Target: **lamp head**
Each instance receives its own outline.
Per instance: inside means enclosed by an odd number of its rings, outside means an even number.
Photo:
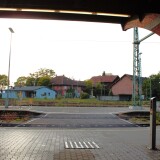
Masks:
[[[10,32],[13,33],[14,33],[13,29],[11,28],[9,28]]]

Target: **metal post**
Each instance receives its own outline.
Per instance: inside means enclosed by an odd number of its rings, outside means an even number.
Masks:
[[[150,99],[152,96],[152,82],[150,77]]]
[[[151,97],[150,104],[150,147],[148,147],[152,150],[156,150],[156,99],[154,96],[152,99]]]
[[[134,34],[133,51],[133,86],[132,97],[132,101],[133,107],[137,105],[141,107],[142,107],[142,95],[141,97],[142,93],[142,77],[141,72],[142,74],[141,63],[141,53],[139,53],[139,47],[140,43],[154,34],[155,33],[151,33],[140,40],[139,41],[139,36],[138,29],[136,26],[134,29]]]
[[[9,57],[9,61],[8,72],[8,79],[7,92],[5,106],[5,108],[8,108],[9,104],[9,92],[10,78],[10,65],[11,57],[11,53],[12,39],[12,33],[14,33],[13,29],[11,28],[9,28],[10,32],[11,32],[10,45]]]
[[[133,81],[132,100],[133,106],[140,106],[141,108],[141,100],[142,102],[141,96],[142,92],[141,94],[142,87],[141,80],[141,56],[140,58],[141,53],[139,53],[139,38],[138,29],[136,26],[134,29],[134,35],[133,50]],[[137,89],[138,87],[138,91]]]

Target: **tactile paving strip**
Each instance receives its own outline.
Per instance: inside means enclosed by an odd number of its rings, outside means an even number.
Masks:
[[[89,142],[81,141],[83,142],[77,141],[79,142],[73,141],[66,141],[65,144],[65,148],[68,149],[99,149],[100,147],[94,142]]]

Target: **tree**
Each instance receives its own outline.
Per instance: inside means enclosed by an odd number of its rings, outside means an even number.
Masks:
[[[31,77],[28,77],[26,82],[26,86],[35,86],[36,85],[36,81],[35,78]]]
[[[8,77],[7,76],[3,74],[4,75],[0,75],[0,85],[5,86],[8,84]]]
[[[54,70],[50,69],[43,68],[39,69],[37,72],[31,73],[30,73],[28,77],[22,76],[17,79],[17,82],[15,82],[15,86],[21,86],[19,85],[24,86],[38,86],[36,85],[43,86],[51,86],[51,79],[55,74]]]
[[[29,77],[21,76],[21,78],[20,76],[14,84],[16,86],[25,86],[27,81],[27,78]]]
[[[150,96],[152,97],[156,97],[159,101],[160,97],[160,71],[158,74],[154,74],[152,75],[148,78],[144,80],[142,87],[143,94],[144,94],[146,98],[150,98]],[[150,92],[151,90],[151,94]]]
[[[90,80],[86,80],[85,83],[85,87],[84,91],[90,95],[91,95],[91,92],[93,88],[93,82]]]
[[[49,86],[47,87],[51,86],[51,81],[50,77],[46,76],[47,77],[40,77],[38,80],[37,85],[40,86]]]
[[[102,95],[102,89],[103,87],[101,83],[99,82],[100,83],[96,83],[95,92],[96,96],[98,96]]]
[[[30,73],[30,77],[35,78],[45,77],[49,77],[51,78],[56,75],[55,74],[54,70],[51,69],[41,68],[36,72],[32,73]]]
[[[28,81],[27,85],[30,84],[31,84],[35,86],[39,85],[40,86],[51,86],[51,79],[55,74],[54,70],[51,69],[41,68],[36,72],[32,73],[30,73],[30,79]]]

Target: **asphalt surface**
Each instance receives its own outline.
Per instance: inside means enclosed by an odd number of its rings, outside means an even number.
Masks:
[[[61,113],[63,114],[57,113],[47,114],[41,116],[37,118],[31,119],[31,120],[27,122],[17,126],[18,127],[44,127],[63,128],[103,128],[124,127],[136,127],[136,125],[134,124],[132,124],[124,120],[123,120],[112,114],[75,114],[71,113],[67,114]]]
[[[28,106],[24,106],[22,107],[10,107],[6,110],[24,110],[42,113],[42,115],[37,117],[32,117],[32,119],[26,122],[18,124],[10,123],[2,124],[2,126],[11,127],[43,127],[62,128],[91,128],[103,128],[124,127],[136,127],[138,126],[122,119],[115,115],[116,111],[123,112],[129,111],[129,108],[125,107],[113,108],[115,107],[48,107]],[[4,109],[6,108],[2,108],[0,109]]]

